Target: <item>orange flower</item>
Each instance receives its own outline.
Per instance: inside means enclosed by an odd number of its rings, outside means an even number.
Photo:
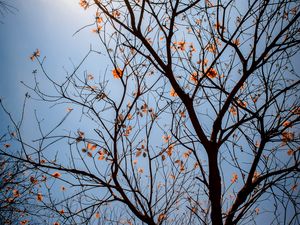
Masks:
[[[163,135],[162,137],[165,143],[166,143],[171,139],[171,135]]]
[[[217,72],[214,68],[210,68],[207,72],[206,70],[206,75],[210,78],[214,78],[219,74]]]
[[[80,6],[86,10],[89,6],[88,2],[85,0],[80,0],[80,3],[79,1]]]
[[[207,51],[214,53],[216,53],[217,48],[215,44],[208,44],[206,48]]]
[[[96,12],[96,16],[95,19],[96,17],[96,22],[99,23],[103,22],[103,18],[101,17],[99,12]]]
[[[201,19],[196,19],[195,22],[197,25],[201,25],[202,21]]]
[[[112,70],[112,75],[113,73],[114,78],[119,79],[123,76],[123,70],[119,68],[114,68],[116,69]]]
[[[173,151],[174,149],[174,145],[170,145],[167,149],[166,152],[168,156],[172,156]]]
[[[217,30],[221,29],[222,31],[220,32],[225,32],[225,27],[223,26],[218,22],[215,24],[214,25],[215,29]]]
[[[5,148],[9,148],[11,145],[7,143],[5,144],[4,145]]]
[[[196,48],[194,46],[192,42],[189,46],[190,48],[190,52],[196,52]]]
[[[183,172],[185,169],[184,165],[182,163],[180,166],[180,172]]]
[[[142,153],[142,151],[141,150],[137,150],[136,155],[136,157],[139,157]]]
[[[112,15],[112,16],[117,18],[120,17],[121,14],[119,10],[113,10]]]
[[[87,145],[87,149],[90,150],[94,151],[95,149],[96,151],[97,145],[95,144],[93,145],[92,143],[88,143]]]
[[[170,96],[175,97],[177,96],[177,94],[174,89],[175,88],[171,87],[170,94]]]
[[[233,106],[231,106],[229,110],[230,113],[234,116],[238,115],[237,114],[237,111],[235,107]]]
[[[40,193],[37,194],[37,199],[38,201],[42,201],[43,199],[43,195]]]
[[[15,198],[20,197],[20,194],[18,190],[13,190],[13,195]]]
[[[256,103],[260,96],[258,95],[253,95],[255,96],[250,96],[253,102]]]
[[[158,217],[158,222],[159,222],[163,221],[166,217],[166,215],[164,214],[160,214]]]
[[[69,107],[65,110],[67,110],[67,112],[69,112],[73,111],[73,108]]]
[[[199,76],[197,72],[196,71],[192,73],[190,77],[190,79],[193,83],[197,84],[198,82]]]
[[[292,149],[289,149],[287,152],[288,155],[291,156],[295,153],[294,152]]]
[[[89,80],[93,80],[94,78],[95,77],[91,74],[88,74],[87,79]]]
[[[183,153],[183,156],[184,158],[188,158],[192,152],[191,150],[186,151],[188,152]]]
[[[186,111],[179,111],[179,113],[180,117],[185,118],[186,117],[185,112]]]
[[[21,225],[25,225],[28,224],[29,220],[24,220],[20,221],[20,223]]]
[[[98,25],[96,29],[92,29],[92,32],[96,33],[100,33],[100,31],[101,31],[103,27],[99,25]]]
[[[232,43],[238,46],[240,45],[240,40],[239,39],[235,39],[235,41],[234,39]]]
[[[37,48],[35,52],[33,52],[33,53],[30,57],[30,58],[33,62],[35,58],[40,56],[40,50],[38,49]]]
[[[128,125],[125,131],[124,136],[127,136],[125,137],[129,136],[132,130],[132,126],[129,125],[129,127]]]
[[[282,125],[285,127],[289,127],[291,123],[290,121],[285,121]]]
[[[76,139],[77,142],[79,142],[83,140],[84,138],[84,132],[80,131],[79,129],[77,132],[78,133],[78,137]]]
[[[35,177],[31,176],[30,178],[30,182],[35,185],[39,182],[38,181]]]
[[[101,218],[100,217],[100,213],[98,212],[96,212],[95,217],[97,219]]]
[[[182,50],[180,51],[185,51],[186,43],[185,41],[181,41],[177,42],[174,42],[175,46],[176,44],[177,49]]]
[[[132,120],[133,118],[133,116],[129,113],[128,112],[127,118],[128,120]]]
[[[232,174],[231,183],[235,183],[238,179],[238,175],[235,173]]]
[[[247,107],[247,102],[239,100],[237,101],[239,105],[240,106],[244,108]]]
[[[101,151],[100,150],[98,160],[104,160],[105,158],[105,156],[103,152]]]
[[[294,137],[294,133],[285,131],[283,132],[282,133],[282,140],[284,143],[288,142],[293,141]]]
[[[55,178],[60,178],[61,176],[62,175],[58,172],[55,172],[51,175]]]
[[[176,178],[174,174],[170,174],[169,177],[174,180],[176,179],[174,178]]]

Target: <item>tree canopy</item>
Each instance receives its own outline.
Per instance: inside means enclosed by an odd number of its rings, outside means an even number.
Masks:
[[[300,22],[299,1],[275,0],[251,0],[245,1],[223,0],[178,0],[92,1],[80,0],[79,4],[86,12],[94,15],[94,22],[81,28],[76,32],[94,32],[102,47],[91,47],[85,57],[70,71],[66,71],[64,79],[56,80],[47,71],[47,60],[42,49],[35,49],[30,58],[40,69],[33,73],[34,85],[26,84],[29,90],[24,103],[21,120],[16,120],[1,101],[1,105],[12,124],[2,140],[1,153],[3,164],[8,164],[8,170],[4,165],[2,182],[17,181],[6,184],[5,195],[0,204],[10,203],[17,207],[19,198],[26,196],[25,204],[34,206],[34,210],[19,208],[18,212],[23,215],[21,224],[27,224],[35,215],[51,224],[205,224],[221,225],[266,223],[264,224],[299,224],[299,171],[300,167],[299,134],[300,109],[299,98],[299,72],[294,67],[299,54]],[[22,121],[26,119],[26,105],[29,100],[39,100],[56,107],[63,107],[66,111],[59,121],[49,121],[52,129],[44,129],[44,120],[35,115],[38,133],[33,142],[27,136],[22,127]],[[85,61],[94,56],[111,61],[107,66],[99,61],[94,64],[100,69],[94,73],[85,67]],[[21,172],[9,169],[15,164],[20,165]],[[77,125],[71,126],[66,122],[70,119]],[[13,179],[13,174],[21,174],[20,178]],[[62,190],[57,194],[56,187]]]

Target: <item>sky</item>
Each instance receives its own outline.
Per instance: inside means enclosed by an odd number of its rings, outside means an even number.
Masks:
[[[28,0],[24,1],[18,0],[11,0],[16,9],[13,14],[7,14],[2,19],[3,24],[0,24],[0,60],[1,75],[0,92],[1,98],[13,109],[16,102],[21,103],[27,90],[19,81],[23,81],[28,83],[32,82],[32,71],[38,67],[36,63],[31,61],[29,57],[37,48],[41,51],[41,55],[47,57],[46,67],[51,75],[58,78],[64,76],[65,70],[72,67],[72,62],[77,63],[87,52],[93,39],[93,34],[89,31],[91,28],[86,29],[74,36],[73,35],[77,30],[86,25],[92,21],[91,14],[81,9],[77,0],[54,0],[50,1],[44,0]]]
[[[42,72],[36,61],[33,62],[29,59],[33,52],[39,49],[41,53],[41,58],[46,57],[44,66],[50,76],[56,80],[63,80],[67,72],[71,72],[75,65],[79,63],[87,53],[91,46],[95,49],[101,51],[97,35],[91,31],[93,27],[88,27],[78,32],[77,31],[88,24],[92,24],[94,20],[94,16],[91,10],[83,10],[80,6],[78,0],[28,0],[24,1],[20,0],[10,0],[11,3],[15,8],[12,13],[7,13],[4,17],[0,18],[2,22],[0,25],[0,75],[1,79],[0,86],[0,96],[5,106],[18,121],[21,111],[26,92],[31,91],[20,82],[24,82],[27,85],[32,85],[34,81],[32,72],[37,69],[37,75]],[[33,113],[36,108],[41,118],[46,117],[48,121],[54,120],[58,118],[56,113],[65,114],[65,108],[51,109],[55,111],[50,115],[48,112],[51,105],[36,101],[28,101],[26,123],[29,128],[34,121]],[[102,72],[106,68],[101,65],[108,65],[109,63],[105,61],[105,57],[101,58],[91,56],[81,68],[82,71],[91,71],[96,74]],[[1,110],[0,116],[2,128],[7,122],[7,118]],[[34,130],[32,130],[26,134],[34,137]],[[41,85],[43,85],[43,80],[40,79]]]

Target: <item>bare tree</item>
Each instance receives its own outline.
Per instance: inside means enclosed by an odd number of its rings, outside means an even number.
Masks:
[[[0,222],[2,224],[25,224],[30,221],[25,218],[29,215],[36,215],[34,211],[35,209],[35,202],[32,203],[30,195],[34,188],[34,184],[36,184],[32,178],[28,180],[26,175],[26,171],[29,167],[25,167],[22,161],[6,157],[1,154],[0,157]],[[10,139],[5,136],[1,136],[0,143],[3,144],[3,148],[6,152],[11,146],[6,142]],[[31,220],[31,224],[35,224],[34,220]]]
[[[300,108],[298,95],[299,91],[299,75],[293,66],[299,50],[299,1],[274,0],[222,1],[185,1],[148,0],[124,1],[89,1],[81,0],[79,5],[95,14],[93,29],[106,53],[92,47],[79,64],[61,81],[57,81],[47,72],[45,59],[37,49],[30,58],[39,64],[42,73],[34,73],[35,86],[27,86],[39,99],[57,106],[65,104],[67,112],[50,130],[44,129],[43,120],[36,114],[36,121],[40,135],[33,142],[25,141],[21,126],[1,104],[13,123],[12,132],[16,133],[11,144],[18,143],[18,154],[1,151],[3,156],[25,163],[29,172],[35,171],[34,180],[40,185],[42,181],[36,176],[43,176],[43,184],[36,195],[43,214],[47,217],[51,211],[51,220],[65,224],[104,223],[113,224],[252,224],[262,219],[268,224],[299,224],[299,130]],[[111,60],[111,64],[98,76],[84,69],[86,60],[92,54]],[[68,128],[63,126],[80,111],[80,128]],[[61,195],[55,194],[55,185],[63,185]],[[42,82],[47,82],[49,87],[43,88]]]

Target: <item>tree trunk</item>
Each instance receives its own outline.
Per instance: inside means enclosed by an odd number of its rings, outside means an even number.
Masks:
[[[207,152],[209,152],[208,158],[209,162],[209,197],[211,204],[211,217],[212,225],[222,225],[223,223],[222,219],[221,198],[221,179],[219,170],[218,165],[218,159],[217,154],[218,156],[218,151],[215,149],[211,149]]]

